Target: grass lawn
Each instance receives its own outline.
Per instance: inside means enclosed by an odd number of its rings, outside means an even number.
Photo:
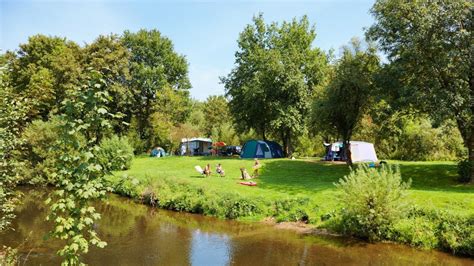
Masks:
[[[268,159],[260,160],[263,166],[260,177],[254,180],[259,184],[255,187],[249,187],[238,184],[240,176],[240,167],[245,167],[250,173],[254,161],[234,158],[200,157],[178,157],[156,158],[141,156],[134,159],[131,169],[127,171],[115,172],[112,181],[116,180],[125,173],[138,179],[143,182],[149,182],[164,177],[174,178],[203,186],[218,191],[233,191],[246,196],[262,196],[269,199],[282,198],[289,198],[297,196],[307,197],[324,212],[337,209],[337,192],[333,184],[350,171],[345,164],[337,164],[322,162],[315,159],[300,160],[278,159]],[[415,162],[389,161],[389,164],[399,164],[403,179],[412,179],[412,185],[409,192],[409,199],[412,203],[426,209],[441,209],[460,214],[474,214],[474,186],[457,183],[456,163],[450,162]],[[195,171],[194,166],[199,165],[203,168],[208,162],[214,171],[217,164],[221,163],[226,173],[226,177],[220,177],[215,174],[207,178],[203,177]]]

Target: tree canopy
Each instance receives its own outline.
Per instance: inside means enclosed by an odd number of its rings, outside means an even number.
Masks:
[[[273,136],[281,140],[287,155],[291,154],[293,149],[294,135],[303,130],[305,126],[305,117],[309,111],[312,98],[316,88],[324,79],[327,62],[325,54],[319,49],[312,46],[314,40],[316,36],[315,27],[310,25],[306,15],[299,20],[295,19],[289,22],[265,24],[262,14],[253,18],[253,24],[248,25],[240,34],[238,41],[239,50],[235,54],[235,62],[236,66],[227,76],[222,78],[229,101],[230,110],[236,122],[238,130],[242,132],[253,128],[264,139]]]
[[[183,123],[189,114],[189,90],[191,86],[188,76],[188,64],[185,57],[175,52],[171,40],[164,36],[157,30],[141,30],[135,33],[129,31],[125,31],[122,38],[123,43],[131,53],[130,68],[131,79],[129,83],[134,97],[134,106],[133,113],[137,120],[137,124],[138,136],[142,139],[149,140],[152,134],[151,115],[156,112],[161,111],[168,111],[170,115],[167,119],[173,124]],[[148,143],[147,146],[155,145],[157,143]]]
[[[350,141],[356,127],[370,106],[376,93],[376,85],[374,81],[375,75],[379,68],[379,60],[374,47],[370,47],[366,50],[362,49],[360,41],[356,39],[352,39],[351,46],[344,46],[341,58],[336,62],[334,74],[322,98],[316,100],[315,107],[312,114],[318,117],[317,121],[324,127],[334,130],[343,141],[345,154],[348,164],[352,164],[350,150]]]
[[[468,0],[436,1],[430,1],[380,0],[375,3],[371,11],[375,19],[375,23],[368,31],[367,36],[377,42],[382,50],[386,53],[389,61],[392,75],[396,77],[398,86],[389,88],[419,109],[430,113],[433,117],[450,118],[455,120],[458,128],[469,151],[469,160],[474,163],[474,61],[473,57],[474,43],[472,35],[473,21],[473,2]],[[474,176],[474,166],[471,166],[472,174]]]

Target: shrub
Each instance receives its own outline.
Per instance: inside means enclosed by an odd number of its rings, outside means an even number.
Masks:
[[[108,171],[121,170],[125,170],[130,168],[133,157],[133,148],[129,143],[127,138],[125,137],[112,136],[111,138],[106,138],[102,140],[100,144],[99,149],[96,154],[98,158],[100,164]]]
[[[414,207],[409,211],[408,216],[394,224],[392,228],[391,233],[388,239],[398,242],[406,243],[415,246],[425,248],[436,248],[462,255],[474,256],[474,216],[454,214],[448,211],[427,210]]]
[[[471,179],[472,167],[474,167],[470,161],[466,159],[467,160],[461,160],[458,164],[458,172],[459,176],[458,180],[461,182],[469,182]]]
[[[411,217],[408,219],[404,219],[400,220],[394,224],[391,233],[390,239],[394,241],[403,243],[418,247],[425,248],[436,248],[439,242],[438,238],[436,234],[436,224],[422,217],[415,216],[417,217]]]
[[[46,183],[53,184],[55,181],[52,174],[56,171],[56,160],[63,154],[56,148],[56,142],[60,137],[60,128],[63,123],[59,117],[53,117],[48,121],[36,120],[29,124],[22,134],[22,137],[25,141],[25,145],[22,154],[22,159],[26,162],[25,167],[21,169],[22,173],[21,174],[25,179],[31,183],[37,184]],[[72,147],[63,147],[70,153],[76,152]],[[85,141],[82,136],[78,136],[80,141]]]
[[[341,191],[340,202],[343,206],[341,221],[342,225],[341,227],[344,232],[360,237],[366,238],[372,241],[382,239],[386,237],[392,224],[401,218],[404,212],[404,204],[403,199],[409,186],[409,182],[403,183],[398,167],[392,167],[383,165],[380,169],[370,168],[366,165],[362,165],[339,181],[336,185]]]
[[[280,199],[273,202],[274,207],[273,212],[273,216],[276,217],[277,222],[290,221],[298,221],[309,222],[309,216],[308,212],[309,206],[309,198],[304,197],[302,198],[294,198]]]
[[[140,183],[139,180],[131,176],[125,174],[119,178],[110,186],[113,188],[114,193],[116,193],[123,196],[128,196],[133,198],[137,198],[139,196],[137,192],[137,187]]]
[[[296,142],[294,147],[294,151],[293,155],[297,157],[304,157],[323,156],[325,151],[324,146],[320,143],[322,143],[322,139],[318,136],[312,137],[310,136],[306,133],[305,133],[299,137]],[[315,139],[321,139],[321,141],[315,141]]]

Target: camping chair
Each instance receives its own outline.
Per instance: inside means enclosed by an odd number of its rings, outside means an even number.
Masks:
[[[202,175],[204,175],[204,171],[201,167],[197,165],[196,167],[195,165],[195,170],[201,174]]]

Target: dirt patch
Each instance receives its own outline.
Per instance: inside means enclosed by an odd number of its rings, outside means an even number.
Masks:
[[[323,229],[317,228],[313,225],[302,222],[283,222],[277,223],[275,219],[271,217],[263,220],[262,223],[266,224],[271,225],[275,228],[285,230],[290,230],[295,232],[299,234],[311,235],[336,236],[342,236],[339,234],[337,234],[326,229]]]

